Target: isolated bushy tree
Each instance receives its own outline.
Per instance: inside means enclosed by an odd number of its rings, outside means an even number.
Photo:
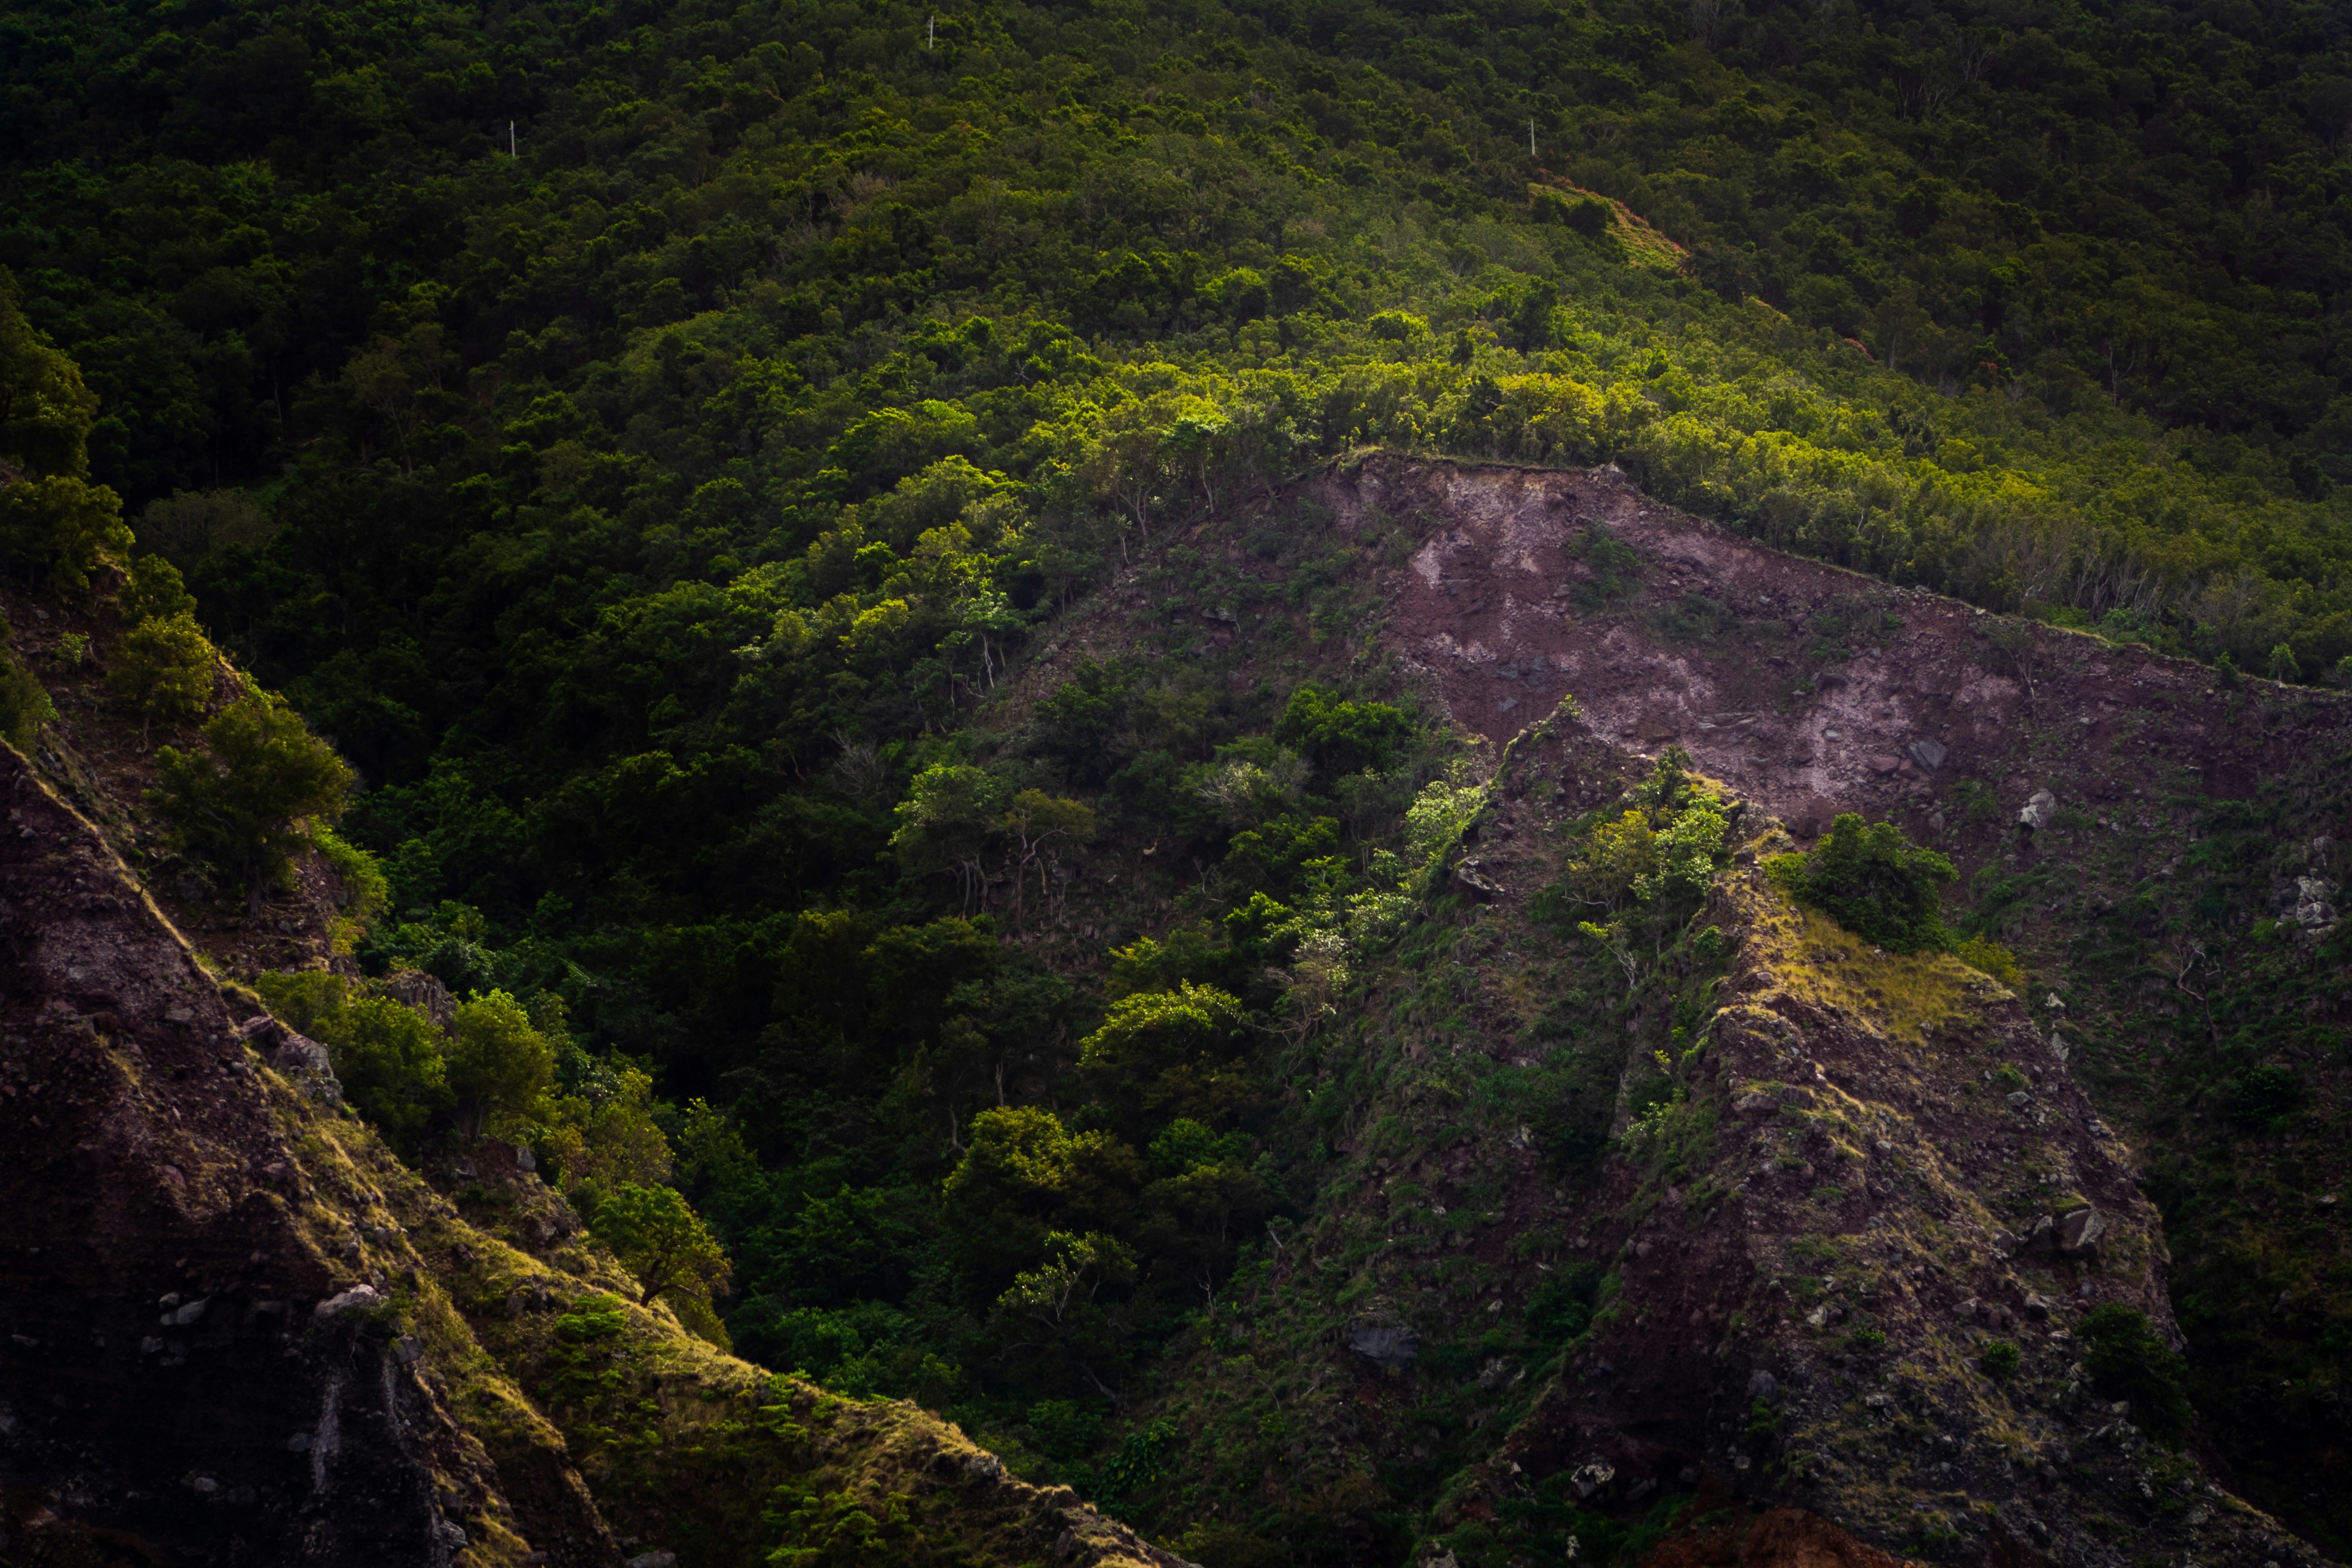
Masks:
[[[623,1183],[607,1189],[585,1183],[575,1195],[593,1234],[611,1247],[640,1286],[640,1302],[649,1305],[666,1294],[702,1302],[725,1287],[731,1272],[724,1251],[682,1194],[669,1185]]]
[[[158,554],[149,553],[139,556],[131,564],[125,585],[117,599],[117,606],[126,624],[135,626],[144,621],[194,613],[197,605],[176,565]]]
[[[52,588],[85,590],[101,562],[131,546],[131,535],[121,520],[119,497],[108,487],[93,486],[73,474],[22,480],[0,491],[0,562]]]
[[[362,1115],[381,1128],[396,1149],[414,1160],[435,1119],[446,1110],[449,1097],[443,1050],[446,1039],[426,1016],[388,996],[360,994],[352,996],[330,1044],[331,1057],[347,1094]]]
[[[1769,869],[1801,902],[1822,910],[1847,930],[1891,952],[1908,953],[1945,946],[1948,939],[1940,914],[1940,889],[1958,875],[1948,857],[1911,844],[1893,823],[1867,824],[1861,815],[1848,812],[1836,817],[1830,830],[1810,853],[1775,857]]]
[[[1601,944],[1624,973],[1629,988],[1638,986],[1646,953],[1655,954],[1658,935],[1679,925],[1704,897],[1724,852],[1730,823],[1717,800],[1689,773],[1690,756],[1679,747],[1669,746],[1629,796],[1629,808],[1586,829],[1561,878],[1537,896],[1535,911],[1549,921],[1572,919],[1579,932]],[[1580,918],[1583,910],[1597,911],[1602,919]]]
[[[108,677],[109,688],[117,700],[141,715],[142,744],[153,719],[181,719],[201,712],[213,693],[220,670],[220,657],[191,613],[184,611],[142,620],[119,641]]]
[[[445,1054],[447,1087],[457,1130],[467,1141],[477,1141],[487,1132],[512,1132],[523,1127],[553,1080],[554,1052],[521,1006],[507,992],[495,990],[477,994],[457,1005]]]
[[[167,746],[157,754],[161,785],[150,794],[151,803],[177,831],[184,844],[247,887],[248,917],[257,915],[268,887],[285,873],[292,849],[306,840],[307,824],[338,817],[355,782],[353,773],[325,742],[311,735],[298,714],[278,697],[255,689],[204,726],[204,750],[185,752]]]

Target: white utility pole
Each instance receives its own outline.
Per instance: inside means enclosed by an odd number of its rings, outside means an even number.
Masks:
[[[936,41],[936,14],[931,14],[927,22],[927,50],[935,50]]]
[[[515,122],[510,120],[509,124],[509,151],[510,158],[519,160],[519,145],[516,135]]]
[[[1528,122],[1529,139],[1529,149],[1531,161],[1538,156],[1537,147],[1535,121],[1531,118]]]

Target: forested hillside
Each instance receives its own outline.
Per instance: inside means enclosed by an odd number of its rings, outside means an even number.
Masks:
[[[496,1131],[526,1144],[616,1248],[641,1259],[686,1237],[660,1285],[702,1333],[848,1394],[918,1398],[1015,1459],[1228,1565],[1261,1562],[1205,1522],[1256,1483],[1151,1493],[1181,1436],[1155,1402],[1333,1181],[1371,1090],[1314,1042],[1382,984],[1399,943],[1424,968],[1494,763],[1385,647],[1369,564],[1397,568],[1436,525],[1423,513],[1339,534],[1294,481],[1367,450],[1620,469],[1649,495],[1770,546],[2105,640],[2302,686],[2352,685],[2352,26],[2333,5],[1572,3],[891,4],[26,4],[0,15],[0,346],[8,363],[0,544],[13,591],[111,614],[100,675],[60,662],[163,753],[154,810],[178,835],[181,896],[259,917],[305,842],[285,822],[341,816],[317,845],[363,893],[342,935],[354,973],[263,978],[273,1008],[333,1047],[355,1103],[423,1164]],[[1444,1442],[1409,1465],[1277,1510],[1297,1561],[1396,1560],[1449,1486]],[[1567,1081],[1549,1173],[1573,1191],[1615,1137],[1614,1083]],[[1539,1363],[1592,1321],[1599,1269],[1562,1280],[1513,1345]],[[362,979],[414,970],[456,996],[447,1047]],[[1646,569],[1593,525],[1578,608],[1620,606]],[[266,752],[282,787],[242,836],[218,827],[219,781]],[[1836,619],[1801,637],[1809,679],[1882,633]],[[1643,1016],[1600,956],[1559,1005]],[[1694,589],[1658,635],[1704,642],[1738,616]],[[1672,889],[1683,921],[1730,848],[1720,824]],[[1628,773],[1645,847],[1688,801]],[[22,742],[54,710],[12,666],[6,731]],[[1999,657],[2030,692],[2035,633],[2023,622]],[[269,690],[215,693],[215,647]]]

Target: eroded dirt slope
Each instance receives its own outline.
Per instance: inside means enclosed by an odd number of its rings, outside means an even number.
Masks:
[[[1802,836],[1841,809],[1904,816],[1922,834],[1938,831],[1937,778],[1974,778],[2000,785],[2006,821],[2041,787],[2068,805],[2144,815],[2159,789],[2178,784],[2224,798],[2345,734],[2352,706],[2337,694],[2258,683],[2268,700],[2250,704],[2215,688],[2210,669],[2074,634],[1986,615],[1966,605],[1770,550],[1650,500],[1614,470],[1547,471],[1378,458],[1326,475],[1310,489],[1347,531],[1373,515],[1415,520],[1425,540],[1404,568],[1384,573],[1388,643],[1427,672],[1456,721],[1501,742],[1572,692],[1596,734],[1643,753],[1672,742]],[[1591,546],[1595,533],[1631,552],[1616,561]]]
[[[109,688],[127,626],[109,598],[50,602],[0,583],[0,613],[9,630],[7,653],[38,678],[57,708],[58,721],[42,727],[28,758],[61,797],[96,826],[177,930],[227,969],[240,973],[307,966],[331,948],[346,893],[322,858],[306,848],[294,855],[287,885],[269,889],[258,915],[248,918],[241,888],[211,886],[200,863],[178,851],[172,832],[146,798],[160,781],[155,752],[166,744],[184,751],[199,745],[203,715],[144,721]],[[236,700],[243,691],[243,676],[224,658],[215,668],[210,712]],[[348,958],[332,960],[355,973]]]
[[[2017,996],[1948,955],[1892,956],[1787,903],[1755,862],[1790,841],[1776,829],[1753,839],[1703,919],[1735,944],[1681,1102],[1614,1157],[1579,1247],[1609,1262],[1620,1285],[1613,1307],[1482,1472],[1474,1495],[1499,1503],[1522,1477],[1591,1476],[1596,1499],[1626,1506],[1710,1479],[1734,1498],[1798,1503],[1884,1550],[1967,1559],[2023,1550],[2070,1564],[2118,1564],[2177,1541],[2203,1561],[2262,1563],[2311,1556],[2278,1523],[2234,1499],[2187,1455],[2167,1452],[2086,1382],[2075,1323],[2106,1301],[2137,1308],[2174,1337],[2160,1220],[2132,1179],[2132,1151],[2103,1120]],[[2014,1346],[2013,1369],[1986,1356]]]
[[[617,1553],[577,1488],[545,1499],[541,1517],[520,1518],[483,1451],[361,1313],[324,1306],[354,1284],[391,1285],[360,1244],[354,1215],[326,1181],[327,1150],[301,1144],[337,1134],[316,1047],[266,1055],[282,1038],[216,985],[103,841],[14,751],[0,751],[0,795],[8,808],[0,861],[0,1199],[7,1214],[5,1449],[10,1560],[75,1562],[147,1556],[330,1563],[446,1563],[471,1541],[492,1550],[512,1530],[604,1542],[569,1561],[617,1563]]]

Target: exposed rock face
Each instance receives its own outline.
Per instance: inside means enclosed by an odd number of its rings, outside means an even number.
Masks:
[[[404,969],[387,976],[383,984],[384,994],[424,1014],[445,1030],[453,1026],[456,1009],[456,999],[438,978],[418,971]]]
[[[1389,1370],[1401,1370],[1411,1365],[1418,1354],[1418,1335],[1409,1327],[1381,1324],[1367,1324],[1357,1327],[1349,1336],[1349,1344],[1351,1351],[1372,1364]]]
[[[349,1270],[321,1246],[327,1220],[286,1108],[289,1090],[255,1047],[270,1043],[291,1071],[325,1089],[323,1054],[231,1005],[89,825],[62,805],[14,752],[0,752],[0,789],[10,830],[0,838],[0,1205],[10,1215],[0,1267],[7,1314],[0,1458],[9,1480],[8,1561],[63,1560],[100,1534],[172,1560],[404,1564],[446,1563],[467,1536],[456,1513],[509,1512],[478,1447],[465,1440],[434,1392],[354,1313],[320,1318],[311,1308],[349,1283]],[[600,1527],[584,1508],[568,1526],[593,1541]],[[616,1562],[609,1542],[570,1561]]]
[[[2144,1438],[2126,1413],[2093,1405],[2070,1325],[2103,1301],[2138,1307],[2176,1344],[2159,1220],[2131,1178],[2129,1157],[2070,1075],[2061,1028],[2036,1029],[2021,1001],[1950,958],[1894,959],[1792,910],[1749,868],[1707,915],[1739,948],[1691,1098],[1709,1129],[1666,1156],[1628,1146],[1612,1163],[1585,1255],[1608,1260],[1619,1291],[1592,1341],[1489,1463],[1496,1507],[1537,1477],[1614,1471],[1595,1497],[1631,1509],[1678,1484],[1722,1484],[1754,1503],[1799,1502],[1886,1549],[1936,1555],[2106,1563],[2161,1548],[2251,1564],[2312,1560],[2274,1521],[2235,1502],[2197,1509],[2177,1531],[2147,1505]],[[2252,719],[2196,666],[2030,626],[1989,637],[1980,610],[1777,552],[1650,500],[1612,470],[1563,474],[1379,458],[1317,481],[1341,530],[1400,517],[1428,520],[1407,565],[1386,574],[1389,646],[1425,672],[1457,721],[1514,748],[1517,770],[1588,810],[1610,800],[1590,742],[1613,747],[1631,767],[1672,742],[1801,841],[1849,809],[1894,819],[1939,848],[1963,840],[2030,865],[2058,837],[2157,827],[2165,789],[2235,796],[2265,771],[2342,746],[2352,709],[2334,695],[2303,692]],[[1493,931],[1518,931],[1526,897],[1555,874],[1533,850],[1549,825],[1509,775],[1476,851]],[[2281,882],[2273,912],[2292,932],[2332,930],[2335,892],[2313,847],[2310,872]],[[1577,755],[1553,758],[1524,732],[1573,694]],[[1508,1060],[1527,1013],[1496,1005],[1484,1050]],[[1513,1202],[1504,1227],[1559,1225],[1542,1204]],[[1725,1562],[1812,1553],[1769,1542]],[[1465,1492],[1454,1515],[1482,1517]]]
[[[2007,1497],[2007,1528],[2072,1563],[2115,1561],[2115,1549],[2084,1522],[2134,1489],[2129,1439],[2092,1441],[2056,1414],[2084,1398],[2068,1325],[2082,1310],[2110,1300],[2136,1307],[2172,1335],[2159,1222],[2083,1094],[2013,995],[1946,955],[1886,956],[1786,904],[1753,868],[1738,878],[1706,918],[1742,936],[1741,961],[1715,1020],[1709,1066],[1692,1089],[1693,1124],[1714,1118],[1707,1135],[1678,1145],[1673,1190],[1635,1147],[1614,1177],[1617,1213],[1639,1215],[1618,1237],[1622,1310],[1507,1446],[1509,1458],[1537,1475],[1603,1455],[1633,1484],[1698,1468],[1760,1498],[1788,1497],[1885,1544],[1916,1534],[1919,1518]],[[2284,1532],[2250,1513],[2212,1526],[2200,1554],[2255,1563],[2278,1558]],[[2006,1374],[1983,1358],[1994,1344],[2020,1346],[2021,1365]]]
[[[2271,1521],[2217,1500],[2181,1534],[2140,1487],[2221,1485],[2223,1474],[2146,1446],[2131,1416],[2094,1404],[2073,1327],[2091,1304],[2126,1302],[2171,1333],[2162,1239],[2123,1150],[2068,1071],[2083,1036],[2053,993],[2036,1008],[1952,960],[1895,960],[1809,923],[1745,875],[1715,912],[1738,958],[1704,1008],[1644,992],[1620,1029],[1560,917],[1529,908],[1559,877],[1568,819],[1623,808],[1625,791],[1669,743],[1742,804],[1736,837],[1754,843],[1774,818],[1801,842],[1856,810],[2001,881],[2049,878],[2047,889],[1972,900],[2010,933],[2115,911],[2127,889],[2176,876],[2202,797],[2231,798],[2352,742],[2352,700],[2321,690],[2217,692],[2207,669],[2095,637],[1996,619],[1966,604],[1784,553],[1652,500],[1613,469],[1566,472],[1378,456],[1328,468],[1299,488],[1331,539],[1356,548],[1358,601],[1385,609],[1379,637],[1448,716],[1496,745],[1496,789],[1407,952],[1323,1034],[1315,1105],[1345,1106],[1313,1205],[1232,1328],[1256,1364],[1309,1369],[1282,1399],[1307,1432],[1256,1477],[1196,1455],[1202,1488],[1243,1486],[1370,1538],[1364,1476],[1427,1487],[1430,1536],[1542,1534],[1512,1520],[1570,1496],[1630,1519],[1676,1490],[1829,1522],[1712,1548],[1708,1563],[1927,1556],[1948,1563],[2149,1556],[2310,1563]],[[1622,1147],[1654,1050],[1708,1038],[1709,1074],[1685,1088],[1712,1129],[1684,1168]],[[1158,618],[1140,570],[1071,617],[1023,678],[1034,700],[1068,677],[1074,652],[1157,646]],[[1509,1348],[1509,1325],[1570,1276],[1604,1281],[1595,1337],[1523,1422],[1544,1355]],[[1233,1358],[1202,1353],[1164,1407],[1203,1430],[1223,1416]],[[2284,879],[2268,912],[2296,932],[2333,921],[2336,889]],[[1192,542],[1271,591],[1276,582],[1234,527],[1202,527]],[[1423,1352],[1402,1367],[1355,1346],[1365,1326],[1414,1328]],[[2305,876],[2343,875],[2316,838]],[[1218,647],[1251,648],[1207,615]]]
[[[1660,1497],[1693,1489],[1744,1510],[1742,1533],[1676,1541],[1662,1561],[1729,1564],[1891,1563],[1889,1553],[2016,1564],[2039,1560],[2116,1568],[2170,1539],[2144,1494],[2151,1447],[2126,1411],[2094,1400],[2073,1331],[2083,1313],[2105,1302],[2135,1307],[2176,1342],[2159,1217],[2135,1184],[2128,1152],[2106,1127],[2019,996],[1948,954],[1892,955],[1789,903],[1758,863],[1790,842],[1773,828],[1749,841],[1695,926],[1717,927],[1729,955],[1684,1102],[1646,1138],[1619,1111],[1618,1145],[1574,1250],[1607,1263],[1616,1288],[1593,1332],[1448,1506],[1456,1520],[1492,1517],[1551,1477],[1588,1507],[1637,1516]],[[1542,800],[1583,799],[1591,741],[1517,745],[1480,839],[1491,873],[1513,888],[1544,881]],[[2251,1567],[2315,1560],[2274,1521],[2234,1500],[2197,1512],[2189,1536],[2198,1562]],[[2216,1482],[2187,1458],[2167,1458],[2185,1485]],[[1510,1223],[1487,1258],[1506,1268]],[[1533,1204],[1521,1234],[1547,1221]]]
[[[2304,875],[2294,879],[2292,896],[2279,901],[2290,910],[2292,920],[2304,941],[2315,942],[2333,931],[2338,917],[2332,902],[2338,890],[2336,884],[2318,875]]]
[[[1885,815],[1936,809],[1932,781],[1944,773],[2002,780],[2001,816],[2044,827],[2064,805],[2097,816],[2173,787],[2230,798],[2346,728],[2352,704],[2325,693],[2304,693],[2294,721],[2250,724],[2199,666],[2032,626],[2015,649],[1990,640],[1984,613],[1959,602],[1786,554],[1653,500],[1614,469],[1549,471],[1382,457],[1321,475],[1307,487],[1344,535],[1373,517],[1440,519],[1402,568],[1384,574],[1388,646],[1424,671],[1456,721],[1502,744],[1573,692],[1594,734],[1633,752],[1682,744],[1708,775],[1727,781],[1803,839],[1844,809]],[[2063,751],[2034,751],[2034,737],[2061,736]]]

